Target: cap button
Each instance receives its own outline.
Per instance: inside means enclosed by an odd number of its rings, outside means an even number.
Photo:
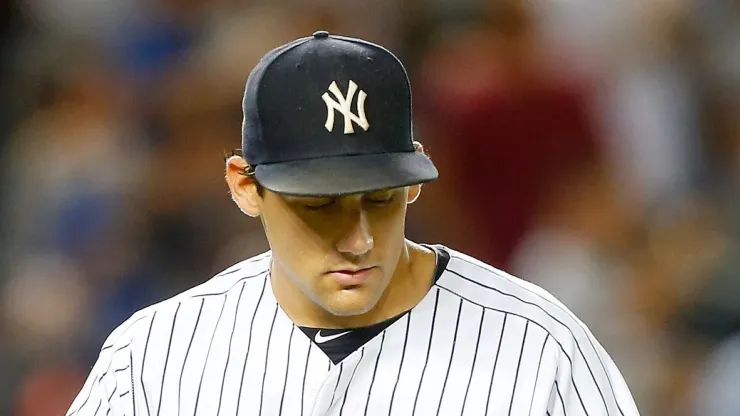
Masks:
[[[329,37],[329,33],[326,31],[321,30],[313,33],[313,37],[317,39],[327,38]]]

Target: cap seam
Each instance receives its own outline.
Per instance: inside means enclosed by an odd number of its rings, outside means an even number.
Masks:
[[[258,102],[262,86],[262,78],[269,68],[274,64],[276,60],[286,52],[309,41],[312,37],[306,37],[294,40],[292,44],[284,45],[273,50],[276,54],[269,61],[265,63],[262,69],[256,77],[258,78],[251,80],[257,84],[253,96],[255,107],[257,110],[257,118],[260,122],[259,123],[260,136],[263,136],[261,118],[259,110],[259,102]],[[247,98],[246,93],[249,89],[250,78],[248,77],[245,89],[245,102]],[[243,154],[247,155],[246,140],[242,144],[242,150]],[[246,110],[243,115],[244,123],[245,123],[247,119]]]

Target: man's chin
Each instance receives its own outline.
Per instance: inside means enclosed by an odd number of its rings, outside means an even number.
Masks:
[[[335,316],[342,317],[349,317],[362,315],[368,313],[377,305],[377,299],[370,299],[366,298],[365,294],[356,292],[352,293],[346,293],[350,291],[343,291],[344,293],[336,294],[334,299],[331,299],[321,305],[326,311]]]
[[[358,305],[354,304],[350,305],[336,304],[331,305],[322,305],[326,311],[335,316],[342,317],[346,317],[359,316],[367,313],[372,310],[375,304],[368,304]]]

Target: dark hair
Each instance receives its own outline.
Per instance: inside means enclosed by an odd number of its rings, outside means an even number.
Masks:
[[[255,174],[255,168],[252,164],[251,166],[247,160],[246,166],[241,170],[240,174],[248,177],[252,179],[256,186],[257,191],[260,197],[264,197],[264,187],[258,182],[254,176]],[[234,156],[243,157],[243,152],[239,149],[235,149],[225,152],[224,157],[224,163],[230,158]]]

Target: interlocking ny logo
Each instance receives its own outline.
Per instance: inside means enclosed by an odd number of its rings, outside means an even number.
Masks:
[[[334,110],[339,111],[344,117],[344,134],[354,134],[353,122],[362,128],[367,132],[369,125],[365,113],[364,104],[367,94],[360,89],[357,101],[357,115],[353,114],[351,110],[351,104],[358,87],[354,82],[350,80],[347,98],[343,96],[336,83],[332,82],[328,89],[334,96],[336,100],[332,99],[326,91],[322,96],[322,98],[326,104],[327,108],[327,117],[325,127],[329,132],[333,132],[334,122]]]

